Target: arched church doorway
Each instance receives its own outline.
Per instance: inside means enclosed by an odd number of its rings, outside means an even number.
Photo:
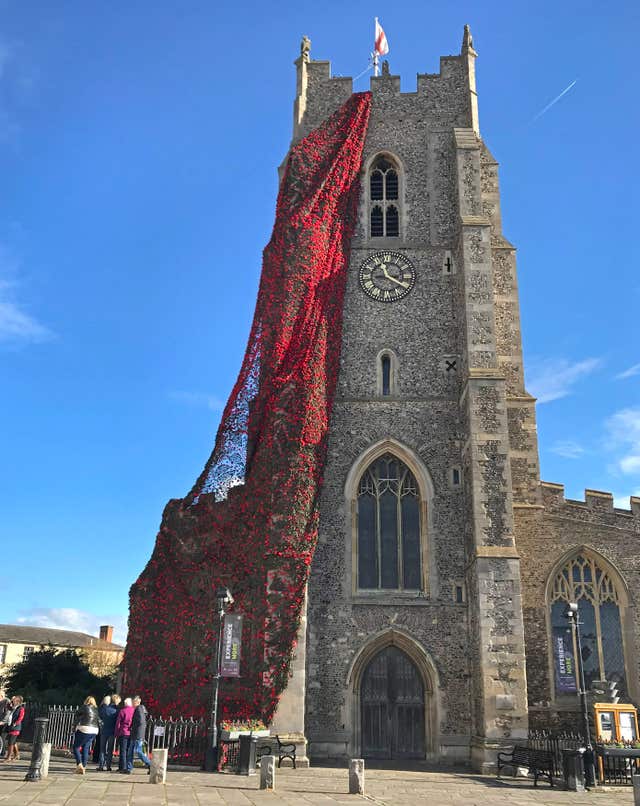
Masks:
[[[369,662],[362,675],[360,693],[362,755],[366,758],[395,759],[425,759],[425,693],[422,677],[416,666],[403,651],[394,646],[387,646],[375,655]]]

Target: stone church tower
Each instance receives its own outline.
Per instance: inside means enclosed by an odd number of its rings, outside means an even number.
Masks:
[[[498,749],[526,740],[529,728],[581,727],[576,668],[580,648],[586,686],[599,699],[614,686],[624,701],[640,704],[640,498],[631,497],[631,510],[615,509],[612,494],[587,489],[584,501],[565,500],[563,486],[540,482],[534,400],[525,390],[514,248],[502,234],[497,164],[480,136],[473,41],[466,27],[460,54],[441,58],[439,74],[418,75],[416,92],[404,92],[385,62],[368,95],[353,93],[352,78],[332,78],[329,62],[311,60],[306,37],[298,59],[293,144],[277,207],[276,224],[265,258],[254,324],[238,381],[227,404],[210,459],[189,495],[167,504],[152,556],[131,590],[129,634],[124,662],[127,678],[154,710],[207,713],[218,587],[231,584],[243,622],[243,673],[225,684],[226,714],[267,719],[273,733],[299,743],[299,760],[365,758],[471,762],[478,771],[492,770]],[[569,603],[581,618],[581,649],[566,620]]]
[[[359,224],[353,242],[345,302],[341,364],[320,507],[320,535],[309,582],[306,636],[305,731],[312,758],[361,755],[385,758],[469,758],[480,768],[502,742],[527,736],[525,661],[519,560],[515,545],[513,506],[537,504],[539,493],[534,401],[524,390],[514,249],[501,233],[497,165],[480,136],[475,79],[475,50],[467,28],[460,55],[442,58],[439,75],[418,75],[416,93],[401,93],[400,79],[383,66],[383,75],[371,79],[372,108],[364,155]],[[353,92],[351,78],[331,78],[329,62],[311,61],[304,51],[297,62],[294,142],[320,123]]]
[[[544,726],[561,711],[577,711],[577,698],[554,694],[549,613],[552,580],[562,562],[573,555],[614,575],[610,521],[618,524],[615,546],[636,546],[616,561],[629,572],[616,604],[625,635],[628,691],[636,696],[638,627],[628,589],[640,590],[638,556],[640,503],[632,498],[633,512],[614,511],[610,495],[593,493],[586,503],[564,502],[561,486],[540,484],[534,400],[525,389],[514,247],[502,234],[497,164],[480,135],[473,41],[466,26],[460,54],[441,58],[439,74],[417,75],[417,92],[404,93],[385,63],[381,76],[371,78],[372,108],[363,161],[359,222],[353,241],[345,301],[341,361],[320,504],[320,533],[308,588],[306,624],[302,625],[296,660],[273,727],[275,731],[304,734],[311,759],[353,757],[470,760],[476,770],[490,771],[500,748],[527,739],[530,704]],[[297,66],[293,143],[299,141],[352,94],[352,78],[331,78],[330,62],[310,60],[306,39]],[[524,613],[533,673],[527,697]],[[556,515],[569,503],[576,505],[563,518],[573,528],[558,527]],[[591,520],[589,539],[585,544],[584,520]]]

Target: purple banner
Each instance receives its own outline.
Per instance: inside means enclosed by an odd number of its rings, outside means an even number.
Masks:
[[[555,678],[556,686],[556,692],[560,694],[573,694],[577,693],[575,662],[573,643],[571,631],[563,627],[554,627],[553,632]]]
[[[242,615],[224,615],[222,635],[222,651],[220,673],[221,677],[240,677],[241,640],[242,640]]]

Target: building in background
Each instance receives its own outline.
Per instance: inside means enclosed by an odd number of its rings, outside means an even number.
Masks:
[[[44,649],[55,649],[59,651],[74,649],[87,663],[91,671],[98,676],[112,673],[122,660],[125,647],[113,642],[113,627],[108,625],[101,626],[98,637],[86,633],[41,627],[2,624],[0,628],[0,683],[5,679],[13,665],[27,659],[34,652]]]

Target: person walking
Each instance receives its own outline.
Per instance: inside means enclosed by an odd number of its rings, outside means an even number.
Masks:
[[[148,713],[139,696],[135,696],[132,701],[135,710],[132,718],[130,739],[128,751],[128,758],[127,769],[132,772],[133,768],[136,754],[144,763],[149,773],[151,764],[150,760],[144,752],[143,747],[143,743],[146,733]]]
[[[131,698],[126,697],[124,701],[124,705],[119,711],[117,715],[115,727],[115,736],[118,743],[119,757],[119,773],[129,774],[128,763],[128,750],[131,732],[131,727],[134,711]]]
[[[22,695],[14,695],[11,699],[12,712],[10,721],[7,727],[7,752],[5,757],[5,761],[20,760],[18,741],[22,728],[25,712]]]
[[[5,735],[8,730],[8,726],[10,721],[13,708],[10,699],[6,695],[4,690],[0,689],[0,756],[4,752],[6,740]]]
[[[106,695],[103,699],[98,711],[102,723],[99,736],[99,742],[98,771],[111,771],[115,737],[115,726],[117,715],[117,709],[115,704],[113,704],[111,696]]]
[[[100,718],[98,709],[94,697],[88,696],[85,700],[83,705],[78,710],[76,714],[75,725],[75,732],[73,744],[73,751],[76,762],[76,773],[84,775],[88,760],[90,748],[100,729]]]

